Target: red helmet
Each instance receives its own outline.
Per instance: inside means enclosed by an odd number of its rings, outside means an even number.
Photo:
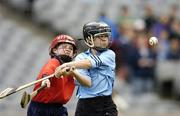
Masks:
[[[54,48],[59,44],[62,43],[68,43],[73,45],[74,50],[74,54],[76,54],[77,50],[77,48],[76,44],[75,39],[74,39],[71,37],[67,35],[57,35],[59,36],[55,37],[51,43],[50,47],[49,48],[49,54],[52,55],[53,55],[52,50]]]

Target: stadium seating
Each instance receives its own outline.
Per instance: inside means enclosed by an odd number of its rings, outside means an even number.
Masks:
[[[27,28],[21,26],[16,24],[13,20],[0,16],[0,21],[1,25],[0,30],[0,63],[1,61],[0,70],[0,91],[1,91],[9,87],[17,87],[24,84],[34,81],[42,65],[45,63],[49,56],[48,55],[48,50],[49,42],[45,39],[41,37],[36,34],[33,34],[32,31]],[[3,112],[8,112],[13,113],[11,114],[5,114],[9,116],[14,115],[19,115],[17,114],[13,114],[17,110],[22,112],[20,108],[20,104],[18,107],[22,93],[18,93],[20,94],[13,95],[6,98],[0,101],[1,102],[0,109],[0,115],[3,115]]]
[[[162,11],[159,5],[163,1],[158,1],[158,2],[158,5],[156,0],[147,1],[141,0],[130,1],[124,0],[118,1],[120,0],[113,0],[113,2],[110,0],[90,0],[92,1],[86,0],[2,0],[6,3],[17,9],[24,11],[29,10],[27,9],[32,8],[32,19],[36,22],[43,24],[48,25],[49,28],[56,31],[61,31],[66,32],[73,35],[73,36],[77,36],[79,37],[81,35],[82,25],[87,22],[92,21],[98,20],[99,14],[102,11],[104,11],[110,19],[116,22],[120,12],[120,8],[122,5],[126,5],[130,7],[131,13],[134,17],[138,17],[143,15],[143,9],[144,9],[143,5],[147,3],[153,5],[156,11],[157,15],[161,13]],[[178,3],[178,0],[173,0],[169,1],[166,1],[166,4],[163,3],[163,11],[167,10],[168,6],[175,3]]]

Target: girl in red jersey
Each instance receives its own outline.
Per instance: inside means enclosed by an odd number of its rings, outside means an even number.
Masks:
[[[62,105],[67,103],[71,97],[75,86],[73,77],[69,76],[64,77],[66,78],[51,78],[35,85],[34,90],[38,89],[41,85],[46,84],[47,84],[47,88],[45,88],[42,90],[32,99],[27,112],[27,116],[68,116],[68,114],[67,109]],[[51,58],[42,68],[37,78],[38,79],[39,79],[52,74],[56,71],[54,70],[63,63],[72,61],[72,58],[76,55],[77,49],[75,41],[73,38],[67,35],[58,35],[52,42],[49,51]]]

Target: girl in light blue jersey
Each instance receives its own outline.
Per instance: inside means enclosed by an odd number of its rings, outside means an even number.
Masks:
[[[56,77],[57,77],[64,72],[64,75],[73,75],[77,81],[77,87],[78,85],[77,93],[77,97],[79,98],[76,109],[75,116],[116,116],[118,115],[116,107],[112,99],[112,94],[113,86],[115,78],[115,54],[112,50],[108,49],[110,45],[111,41],[111,30],[109,26],[105,23],[103,22],[92,22],[85,24],[83,27],[83,31],[84,41],[86,45],[90,48],[86,51],[77,55],[77,56],[73,62],[66,63],[57,68],[55,72]],[[73,67],[77,69],[76,70],[72,70],[68,72],[62,70],[65,70],[69,68],[69,67]]]

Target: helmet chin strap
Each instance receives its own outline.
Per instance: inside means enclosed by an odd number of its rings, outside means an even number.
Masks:
[[[106,48],[97,47],[93,47],[91,48],[101,53],[102,52],[106,51],[108,49]]]
[[[64,63],[72,61],[72,58],[70,56],[66,55],[56,55],[58,56],[54,56],[61,62]]]

